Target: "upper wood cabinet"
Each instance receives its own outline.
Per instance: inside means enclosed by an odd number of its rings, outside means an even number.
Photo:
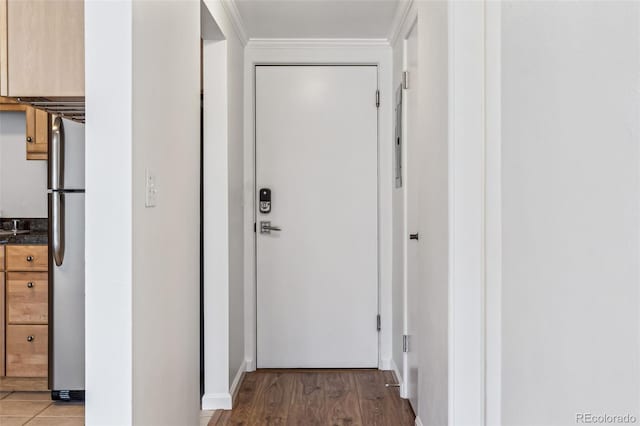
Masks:
[[[50,121],[50,115],[46,111],[34,108],[28,105],[17,103],[13,98],[0,97],[0,112],[5,111],[19,111],[25,113],[26,128],[25,132],[26,152],[26,156],[27,160],[47,160],[48,156],[48,145]]]
[[[84,96],[84,0],[0,0],[0,95],[15,97],[71,97]]]
[[[49,125],[50,115],[45,111],[29,107],[26,112],[27,126],[26,148],[27,160],[47,160],[48,156]],[[34,134],[33,138],[30,134]]]

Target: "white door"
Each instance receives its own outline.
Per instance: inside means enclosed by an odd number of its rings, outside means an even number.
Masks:
[[[377,218],[377,109],[376,104],[377,66],[256,66],[256,119],[257,275],[257,367],[262,368],[348,368],[378,367],[378,337],[376,318],[378,313]],[[263,188],[271,189],[271,212],[260,213],[259,190]],[[261,222],[269,222],[280,229],[261,233]]]
[[[420,214],[420,187],[422,182],[421,169],[424,163],[421,157],[423,142],[418,138],[420,118],[418,111],[418,50],[417,25],[414,25],[405,42],[405,59],[406,69],[409,74],[409,89],[404,91],[405,107],[405,139],[407,167],[406,192],[406,236],[406,292],[405,297],[406,305],[405,332],[408,342],[404,358],[405,366],[404,370],[407,395],[415,412],[417,412],[419,375],[418,366],[418,344],[417,340],[419,321],[421,275],[419,234]]]

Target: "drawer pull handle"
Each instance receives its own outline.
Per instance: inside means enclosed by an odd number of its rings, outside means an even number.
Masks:
[[[30,335],[30,336],[27,337],[27,341],[30,342],[32,342],[35,338],[35,337]]]
[[[27,256],[26,259],[27,262],[32,262],[33,260],[33,256]]]
[[[32,137],[30,136],[29,135],[26,139],[26,140],[28,143],[32,143],[33,141]]]
[[[27,285],[28,288],[32,288],[34,287],[34,283],[32,282],[28,282]]]

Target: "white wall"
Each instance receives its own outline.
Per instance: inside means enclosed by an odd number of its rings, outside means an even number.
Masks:
[[[25,112],[0,112],[0,217],[33,218],[44,218],[48,217],[47,204],[47,162],[40,160],[26,160],[26,139]]]
[[[229,200],[228,142],[227,61],[227,40],[207,40],[203,42],[204,108],[203,137],[203,175],[204,189],[203,194],[204,250],[203,254],[204,270],[204,325],[205,393],[202,404],[204,409],[229,408],[231,404],[229,369],[230,346],[229,295],[229,209],[227,208]],[[203,10],[211,21],[210,26],[216,26],[207,10]]]
[[[640,5],[636,2],[508,2],[502,8],[502,251],[502,425],[576,425],[576,413],[640,416],[639,268],[640,196],[639,167],[640,106],[638,79],[640,71]]]
[[[490,3],[449,1],[448,11],[449,31],[449,89],[449,219],[450,279],[449,298],[449,423],[462,425],[481,424],[484,420],[485,361],[484,353],[485,331],[485,217],[484,209],[485,173],[485,33],[485,9]]]
[[[199,342],[200,254],[199,248],[200,194],[199,187],[200,137],[200,5],[198,1],[133,1],[133,10],[133,287],[133,423],[137,425],[158,425],[197,424],[199,417],[199,368],[200,346]],[[145,208],[145,168],[155,173],[159,193],[157,207]]]
[[[253,227],[247,227],[244,221],[244,166],[244,44],[237,35],[228,30],[229,34],[228,39],[228,122],[229,208],[229,361],[229,379],[232,384],[239,372],[246,370],[245,359],[245,261],[244,254],[245,234],[253,234]]]
[[[86,324],[87,390],[86,422],[93,425],[158,425],[197,424],[199,416],[199,336],[198,332],[199,270],[199,52],[200,22],[198,2],[174,1],[157,2],[122,1],[118,2],[87,2],[85,9],[87,136],[86,161]],[[157,208],[144,209],[144,170],[147,166],[155,173],[159,192]],[[168,61],[167,52],[171,52],[173,60]]]
[[[420,72],[419,93],[419,105],[425,120],[422,124],[424,155],[423,186],[421,192],[420,235],[423,288],[420,297],[424,304],[421,317],[419,343],[419,415],[424,425],[446,425],[449,414],[447,408],[449,385],[448,315],[450,311],[448,290],[449,276],[449,147],[448,121],[449,117],[449,98],[448,89],[449,75],[447,34],[448,30],[448,11],[446,2],[419,2],[418,7],[418,59]]]
[[[208,28],[216,28],[205,35],[204,50],[204,122],[205,130],[204,151],[205,207],[204,219],[205,245],[204,257],[205,267],[205,391],[202,402],[203,409],[231,408],[232,395],[242,374],[246,369],[245,355],[244,244],[245,237],[243,192],[244,188],[243,116],[244,110],[244,44],[221,1],[205,1]]]
[[[85,306],[86,390],[86,423],[90,425],[131,425],[133,420],[132,335],[132,154],[132,1],[114,2],[85,2],[85,64],[86,130],[85,262],[86,270]]]

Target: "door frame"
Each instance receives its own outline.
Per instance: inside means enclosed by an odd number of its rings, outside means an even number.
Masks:
[[[393,94],[391,81],[392,59],[391,49],[386,40],[340,41],[297,40],[275,41],[250,41],[245,50],[245,106],[244,165],[245,199],[244,214],[245,236],[244,240],[245,260],[245,339],[246,369],[253,372],[256,368],[257,350],[257,313],[256,234],[253,230],[255,221],[256,167],[255,145],[256,141],[255,126],[255,66],[266,65],[346,66],[370,65],[378,68],[378,89],[381,94],[377,128],[378,150],[378,310],[381,319],[381,328],[378,338],[378,369],[391,370],[392,314],[391,310],[392,232],[393,153],[392,149],[393,133],[392,121],[393,105]],[[376,99],[372,93],[372,103]],[[387,147],[384,141],[390,141]]]
[[[409,189],[411,185],[409,170],[409,157],[412,151],[411,140],[412,136],[408,131],[408,109],[407,89],[402,86],[402,146],[403,182],[402,192],[403,196],[402,207],[402,226],[403,230],[402,241],[403,258],[402,304],[402,329],[403,335],[410,336],[409,303],[409,246],[413,243],[406,237],[415,230],[409,228]],[[406,28],[401,32],[402,48],[402,71],[408,71],[408,40],[414,29],[418,32],[418,17],[416,9],[411,9],[408,14]],[[409,400],[409,374],[408,370],[409,358],[409,352],[402,352],[402,374],[400,386],[400,396]],[[419,55],[419,50],[415,53]],[[415,409],[417,415],[417,407]]]

